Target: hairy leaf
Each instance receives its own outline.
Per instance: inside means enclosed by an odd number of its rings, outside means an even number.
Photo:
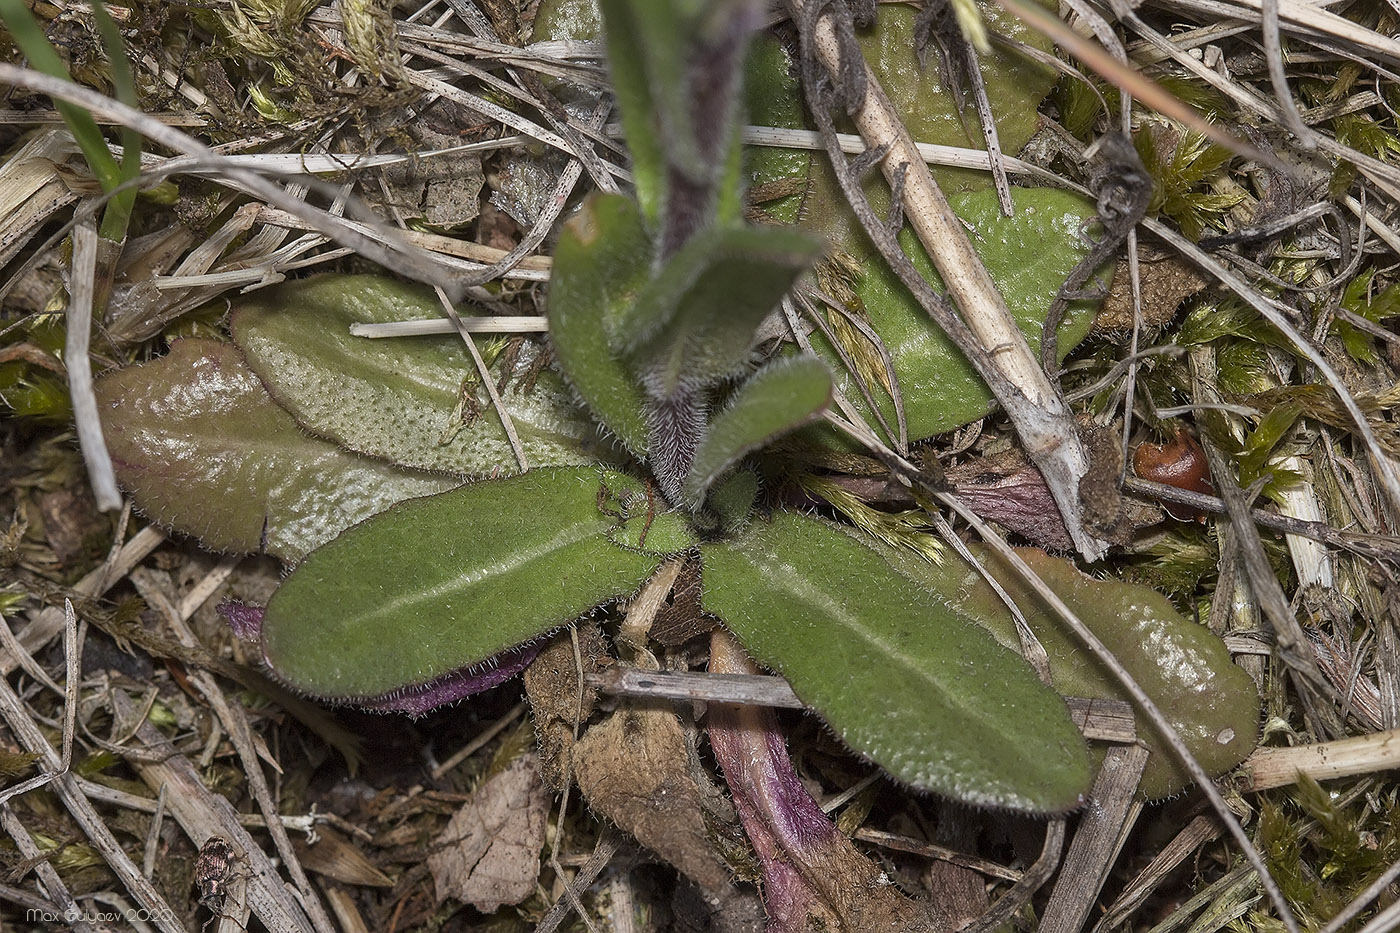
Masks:
[[[698,508],[708,487],[742,457],[817,417],[831,402],[832,390],[831,376],[825,364],[809,355],[774,362],[764,367],[735,393],[728,406],[711,420],[706,436],[698,448],[685,484],[685,497],[691,508]]]
[[[271,598],[261,627],[265,659],[285,682],[314,695],[342,700],[382,696],[409,685],[423,684],[555,629],[600,604],[631,592],[656,568],[662,557],[617,546],[608,535],[625,525],[628,540],[646,525],[649,498],[638,480],[594,467],[534,471],[504,480],[474,483],[438,496],[405,503],[351,529],[307,557]]]
[[[784,675],[802,700],[817,711],[848,745],[876,762],[899,780],[976,804],[1036,811],[1064,811],[1077,805],[1090,783],[1090,757],[1061,699],[1039,681],[1024,660],[888,566],[882,556],[824,520],[780,512],[767,522],[755,521],[744,535],[731,542],[702,546],[705,609],[721,618],[756,659]]]
[[[759,478],[757,473],[749,469],[741,469],[718,482],[710,492],[707,505],[715,513],[721,532],[732,535],[741,532],[751,518],[759,494]]]
[[[607,339],[608,322],[629,305],[649,274],[652,248],[634,200],[616,195],[591,197],[576,216],[564,226],[555,252],[548,304],[551,343],[563,373],[603,425],[612,431],[635,457],[645,458],[648,439],[641,392],[626,365],[614,356]]]
[[[252,367],[276,399],[307,429],[351,449],[413,467],[470,475],[488,475],[519,470],[499,417],[479,379],[473,360],[459,337],[428,336],[375,340],[351,335],[351,324],[440,319],[440,305],[429,290],[384,277],[327,275],[266,289],[238,307],[233,316],[233,335]],[[545,371],[529,393],[510,386],[502,394],[530,465],[583,465],[599,459],[586,445],[593,429],[556,375]]]
[[[604,22],[610,74],[631,156],[636,191],[643,213],[651,224],[659,222],[666,182],[667,136],[690,129],[676,124],[685,112],[685,69],[683,31],[676,27],[677,13],[670,3],[656,3],[649,0],[598,0]],[[689,141],[672,137],[671,146]]]
[[[1253,679],[1233,662],[1222,641],[1203,626],[1183,618],[1163,595],[1145,586],[1087,577],[1067,561],[1028,547],[1017,551],[1104,643],[1167,716],[1207,772],[1217,775],[1235,766],[1254,749],[1259,726],[1260,702]],[[1083,649],[1058,616],[1041,603],[999,559],[981,547],[975,553],[1022,608],[1031,627],[1048,654],[1053,685],[1061,695],[1129,700],[1114,678]],[[955,611],[964,612],[1004,644],[1018,651],[1019,642],[1011,615],[976,570],[957,560],[937,566],[890,551],[892,563]],[[1190,779],[1140,717],[1138,734],[1152,752],[1139,788],[1144,797],[1157,798],[1179,792]]]
[[[767,227],[712,228],[696,235],[663,265],[626,311],[617,318],[612,331],[614,348],[629,354],[648,392],[658,398],[670,397],[680,389],[688,391],[738,373],[746,365],[755,330],[791,286],[794,281],[821,253],[818,241],[796,231]]]
[[[140,510],[159,523],[199,538],[204,547],[218,551],[271,553],[293,562],[350,526],[400,500],[437,493],[457,485],[458,479],[405,469],[345,452],[330,442],[304,434],[289,415],[273,401],[234,345],[215,341],[190,339],[175,341],[168,356],[107,375],[95,384],[108,444],[119,479]]]

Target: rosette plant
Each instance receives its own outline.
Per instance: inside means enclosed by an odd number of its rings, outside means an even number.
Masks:
[[[755,659],[779,671],[845,742],[905,782],[975,802],[1042,811],[1073,808],[1090,781],[1090,758],[1061,698],[987,631],[953,614],[875,551],[832,522],[803,513],[759,510],[760,475],[745,466],[745,456],[819,417],[832,398],[832,377],[823,361],[803,355],[756,362],[751,351],[756,328],[821,252],[820,242],[794,229],[747,225],[743,218],[738,84],[761,4],[615,2],[603,5],[610,63],[633,164],[636,196],[594,195],[564,227],[556,248],[548,300],[550,342],[562,373],[591,413],[632,460],[630,470],[583,467],[540,469],[398,504],[307,555],[268,603],[261,634],[266,661],[285,682],[320,698],[374,705],[409,696],[451,698],[455,676],[519,645],[540,638],[600,605],[631,595],[668,556],[694,551],[703,569],[703,608],[723,621]]]
[[[608,52],[633,168],[636,196],[594,195],[582,204],[558,237],[548,295],[549,342],[564,386],[536,357],[521,360],[538,389],[511,402],[519,446],[538,467],[518,475],[489,479],[510,457],[499,421],[446,418],[450,409],[481,405],[442,343],[366,347],[348,334],[347,323],[437,314],[421,293],[384,279],[322,276],[244,303],[233,313],[233,344],[183,339],[162,359],[106,377],[98,386],[119,475],[144,511],[217,549],[270,552],[296,565],[265,608],[257,637],[269,669],[289,686],[326,701],[417,713],[499,682],[530,661],[530,645],[600,606],[632,596],[664,562],[685,554],[701,566],[701,608],[722,622],[755,660],[787,678],[796,693],[846,744],[904,783],[974,803],[1044,813],[1074,808],[1089,788],[1093,760],[1060,695],[1122,696],[1114,680],[1079,652],[1046,610],[1019,592],[1029,625],[1047,649],[1052,690],[1017,652],[1022,637],[993,590],[960,561],[941,564],[884,546],[833,520],[775,505],[768,480],[794,471],[769,444],[820,419],[835,394],[828,364],[812,356],[755,354],[758,326],[822,253],[822,243],[797,229],[746,224],[738,132],[741,65],[763,7],[748,0],[609,0],[603,4]],[[1088,580],[1059,560],[1026,555],[1163,707],[1207,770],[1229,768],[1253,747],[1257,706],[1253,686],[1217,640],[1146,588]],[[1179,791],[1184,775],[1156,753],[1141,785],[1147,797]]]

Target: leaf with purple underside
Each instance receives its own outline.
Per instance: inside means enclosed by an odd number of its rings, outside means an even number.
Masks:
[[[540,645],[525,645],[497,654],[486,661],[443,676],[427,684],[406,687],[383,696],[359,701],[354,705],[377,712],[400,712],[416,717],[442,706],[448,705],[496,686],[522,672],[539,652]]]
[[[448,490],[461,480],[404,468],[345,452],[331,442],[305,434],[288,414],[274,402],[235,346],[217,341],[190,339],[175,341],[168,356],[103,376],[94,386],[118,479],[140,510],[162,525],[196,537],[210,551],[265,552],[293,561],[358,522],[398,501]]]
[[[235,636],[241,641],[255,644],[259,641],[262,622],[265,611],[265,607],[246,604],[237,600],[225,599],[216,606],[216,612],[224,619]]]
[[[500,653],[483,662],[447,674],[427,684],[408,686],[381,696],[358,701],[355,705],[365,709],[380,712],[402,712],[415,717],[499,685],[524,670],[539,652],[537,645],[524,645]],[[236,638],[260,647],[262,623],[266,607],[245,604],[239,601],[226,599],[215,608],[225,620]]]
[[[405,503],[347,531],[303,560],[272,597],[262,625],[263,657],[282,680],[314,696],[355,703],[416,685],[424,685],[556,629],[601,604],[632,593],[654,570],[664,555],[626,548],[614,541],[640,541],[642,531],[652,525],[669,526],[642,482],[617,472],[582,467],[538,470],[506,479],[469,484],[445,494]]]

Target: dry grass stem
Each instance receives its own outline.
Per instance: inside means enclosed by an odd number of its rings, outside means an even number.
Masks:
[[[138,727],[136,738],[149,750],[157,753],[153,759],[140,754],[127,758],[132,767],[153,790],[168,786],[169,811],[195,845],[201,846],[212,837],[225,838],[245,862],[249,880],[248,900],[254,914],[272,933],[305,933],[313,929],[311,922],[281,879],[276,867],[260,846],[242,826],[237,813],[225,798],[209,790],[190,761],[182,755],[149,723]],[[136,714],[136,707],[121,690],[112,692],[113,711],[121,718]]]
[[[1102,886],[1143,807],[1136,791],[1147,762],[1148,751],[1140,745],[1125,745],[1109,748],[1090,794],[1090,801],[1062,862],[1060,873],[1041,918],[1039,929],[1045,933],[1076,933],[1083,930]]]
[[[1361,736],[1314,744],[1275,748],[1260,748],[1241,765],[1239,787],[1249,792],[1284,786],[1296,782],[1301,773],[1320,781],[1390,770],[1400,767],[1400,730],[1388,730]]]

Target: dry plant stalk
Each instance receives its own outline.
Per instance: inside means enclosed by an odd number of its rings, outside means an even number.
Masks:
[[[1400,730],[1388,730],[1363,736],[1307,745],[1258,749],[1241,765],[1242,779],[1241,789],[1250,792],[1284,786],[1296,782],[1300,773],[1320,781],[1400,768]]]
[[[968,329],[973,333],[988,365],[1001,379],[989,379],[988,384],[1009,415],[1029,456],[1044,476],[1072,541],[1087,561],[1100,560],[1109,544],[1087,527],[1078,485],[1090,468],[1089,454],[1078,434],[1068,405],[1040,366],[964,230],[870,68],[862,59],[858,66],[864,70],[865,97],[851,115],[869,149],[889,147],[879,165],[894,191],[903,193],[903,211],[943,279]],[[833,75],[843,72],[842,49],[830,18],[822,17],[817,19],[812,40],[817,56]],[[805,5],[817,0],[785,0],[794,20],[801,20]]]

